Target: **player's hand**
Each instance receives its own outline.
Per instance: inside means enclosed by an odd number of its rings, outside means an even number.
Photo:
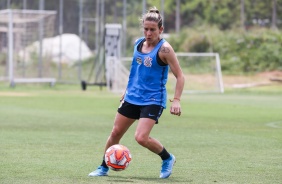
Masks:
[[[181,114],[181,108],[180,101],[178,100],[174,100],[173,99],[172,104],[170,108],[170,112],[171,114],[180,116]]]
[[[120,101],[121,103],[124,99],[124,94],[123,94],[120,99]]]

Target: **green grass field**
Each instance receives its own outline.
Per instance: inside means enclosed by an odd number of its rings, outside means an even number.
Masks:
[[[0,183],[5,184],[29,183],[34,184],[45,183],[142,183],[176,183],[207,184],[211,183],[230,184],[275,184],[282,183],[282,98],[281,87],[272,93],[265,90],[252,90],[228,91],[224,94],[184,94],[182,98],[182,117],[177,117],[169,114],[169,110],[165,110],[158,125],[153,128],[152,136],[160,140],[168,150],[176,156],[176,162],[173,173],[169,179],[158,179],[161,162],[160,158],[137,144],[134,139],[135,123],[120,142],[131,150],[133,159],[127,170],[120,172],[111,171],[108,177],[89,178],[87,175],[97,167],[101,162],[105,142],[111,130],[116,110],[119,104],[119,95],[115,95],[95,87],[90,88],[86,91],[81,91],[79,86],[74,87],[58,85],[52,88],[43,85],[35,86],[28,86],[20,85],[13,89],[0,85]]]

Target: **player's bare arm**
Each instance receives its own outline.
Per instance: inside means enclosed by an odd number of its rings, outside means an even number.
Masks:
[[[172,72],[176,78],[176,84],[173,102],[170,109],[171,114],[177,115],[180,116],[181,114],[181,109],[180,102],[181,96],[184,86],[185,79],[180,66],[179,63],[179,62],[173,49],[170,44],[166,42],[163,45],[159,51],[159,55],[162,61],[169,65]]]
[[[159,51],[161,53],[169,53],[170,51],[170,49],[168,47],[164,46],[163,45]]]

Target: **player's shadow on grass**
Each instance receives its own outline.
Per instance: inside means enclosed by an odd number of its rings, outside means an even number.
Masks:
[[[179,178],[177,178],[171,177],[167,179],[163,179],[154,177],[154,178],[143,176],[145,177],[138,177],[134,176],[130,177],[118,176],[107,176],[109,177],[108,181],[111,182],[129,183],[136,183],[136,180],[139,180],[141,184],[143,182],[141,181],[148,183],[190,183],[194,181],[190,180],[182,180]]]

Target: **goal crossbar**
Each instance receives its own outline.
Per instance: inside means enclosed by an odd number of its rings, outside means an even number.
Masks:
[[[214,66],[216,82],[218,86],[217,87],[218,90],[215,90],[215,92],[225,93],[224,92],[224,87],[222,77],[221,67],[220,58],[218,53],[189,53],[177,52],[176,55],[178,57],[214,57],[215,59],[215,66]],[[191,93],[195,92],[196,93],[203,92],[205,91],[196,90],[192,90],[194,91],[186,91],[187,93]],[[210,92],[212,91],[208,91],[206,92]]]
[[[56,79],[54,78],[17,78],[13,79],[10,83],[10,86],[13,87],[14,87],[16,83],[50,83],[50,86],[54,86],[56,82]]]
[[[26,10],[10,9],[6,9],[4,10],[0,10],[0,22],[4,22],[9,23],[9,19],[10,13],[20,15],[29,15],[27,16],[23,16],[19,18],[17,17],[13,17],[13,23],[24,23],[33,22],[37,22],[43,18],[47,16],[53,15],[56,14],[56,11],[46,10]],[[35,15],[37,16],[34,16]]]
[[[224,93],[224,89],[221,70],[220,58],[218,53],[186,53],[178,52],[176,54],[182,67],[183,72],[187,79],[184,88],[183,93],[214,93],[212,92],[220,93]],[[130,66],[132,61],[132,57],[122,57],[120,63],[125,66],[129,73]],[[196,64],[198,68],[203,69],[200,67],[206,67],[204,72],[192,69]],[[121,88],[121,84],[116,86],[118,89],[120,86],[120,90],[124,90],[124,84]],[[175,86],[174,78],[171,84]],[[122,79],[125,84],[128,80]],[[207,57],[202,60],[202,59],[198,57]],[[205,64],[201,65],[201,63],[203,60]],[[171,83],[168,83],[169,86]],[[118,67],[115,68],[118,69]],[[192,72],[189,71],[192,70]]]
[[[6,42],[2,46],[2,52],[6,47],[7,63],[7,69],[8,79],[10,82],[10,86],[13,86],[17,83],[50,83],[52,87],[56,83],[56,78],[52,78],[48,72],[43,73],[43,71],[49,71],[47,70],[43,70],[43,66],[48,67],[47,62],[43,61],[42,50],[43,46],[42,42],[43,38],[51,36],[54,34],[53,26],[55,21],[56,11],[44,10],[28,10],[8,9],[0,10],[0,33],[2,33],[2,38],[6,37]],[[29,69],[25,66],[30,66],[29,71],[35,71],[31,68],[36,65],[29,64],[35,61],[20,60],[15,62],[20,58],[18,54],[22,50],[26,51],[27,45],[35,42],[38,41],[40,45],[39,55],[37,60],[38,66],[38,77],[35,77],[36,74],[31,72],[25,72]],[[21,75],[19,72],[21,69]]]

